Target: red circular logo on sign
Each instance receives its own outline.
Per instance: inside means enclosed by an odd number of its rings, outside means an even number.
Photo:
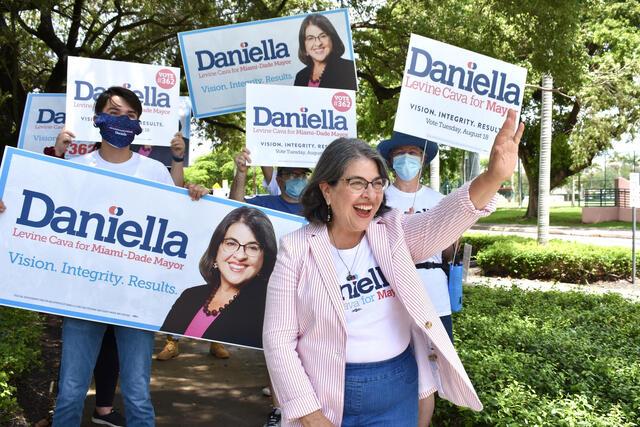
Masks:
[[[156,73],[156,82],[161,88],[166,89],[170,89],[176,84],[177,80],[175,75],[172,70],[168,69],[162,69]]]
[[[333,95],[332,100],[332,104],[335,109],[341,112],[345,112],[349,110],[352,106],[352,102],[351,98],[347,93],[343,92],[338,92]]]

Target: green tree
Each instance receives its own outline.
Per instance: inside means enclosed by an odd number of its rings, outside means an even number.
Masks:
[[[551,188],[562,185],[568,177],[589,166],[595,156],[626,132],[634,133],[640,123],[640,105],[637,101],[640,87],[640,2],[593,0],[570,0],[562,2],[543,0],[524,2],[497,0],[445,0],[424,2],[396,1],[375,8],[372,2],[352,1],[356,16],[367,18],[353,24],[356,49],[359,55],[358,74],[367,84],[360,87],[359,131],[362,136],[376,139],[391,132],[410,32],[416,33],[520,65],[528,68],[528,80],[536,86],[544,72],[552,72],[556,86],[551,174]],[[535,87],[526,93],[522,111],[527,127],[521,146],[520,156],[530,184],[527,216],[537,216],[540,90]]]

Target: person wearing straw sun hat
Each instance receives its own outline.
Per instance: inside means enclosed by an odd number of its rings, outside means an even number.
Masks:
[[[381,142],[377,148],[395,174],[395,181],[384,191],[388,206],[398,209],[408,214],[419,214],[425,212],[439,203],[444,195],[420,183],[424,167],[434,159],[438,152],[438,144],[425,139],[398,132],[393,132],[392,137]],[[444,264],[443,259],[451,256],[452,246],[443,252],[435,255],[416,264],[417,271],[427,295],[433,304],[440,319],[453,343],[453,337],[450,300],[449,296],[447,275],[443,269]],[[434,409],[434,394],[429,398],[420,401],[420,425],[428,425]]]

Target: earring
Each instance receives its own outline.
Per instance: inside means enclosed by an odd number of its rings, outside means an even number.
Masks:
[[[327,215],[326,222],[329,223],[331,222],[332,216],[332,210],[330,205],[328,203],[327,208]]]
[[[218,269],[218,265],[217,262],[214,262],[213,265],[213,270],[217,270]]]

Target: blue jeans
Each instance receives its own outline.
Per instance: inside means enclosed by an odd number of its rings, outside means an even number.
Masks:
[[[62,334],[63,342],[58,393],[53,420],[54,427],[69,427],[80,426],[84,403],[102,341],[107,325],[79,319],[64,318]],[[147,426],[155,426],[155,417],[149,389],[154,333],[120,326],[114,326],[120,366],[120,385],[125,405],[125,419],[128,427]]]
[[[452,317],[451,315],[447,315],[445,316],[440,316],[440,319],[446,331],[449,336],[452,343],[454,342],[453,337],[453,332]]]
[[[342,427],[374,427],[415,427],[418,423],[418,370],[416,361],[410,346],[404,352],[394,358],[379,362],[365,363],[347,363],[345,373],[345,391]]]

